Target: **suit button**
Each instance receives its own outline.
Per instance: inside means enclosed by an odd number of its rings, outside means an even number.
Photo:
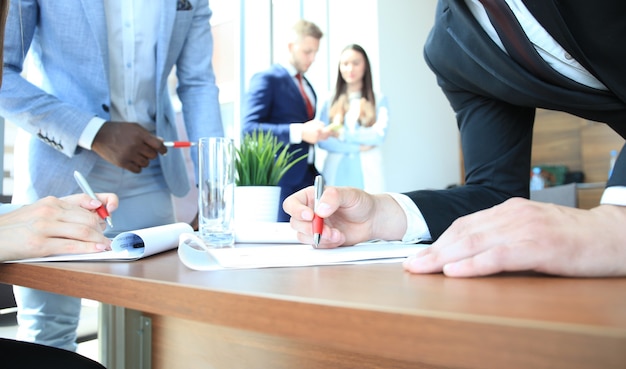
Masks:
[[[106,112],[108,113],[109,111],[109,106],[105,104],[102,104],[102,109]]]

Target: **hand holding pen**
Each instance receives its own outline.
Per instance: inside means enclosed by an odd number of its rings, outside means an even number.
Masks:
[[[78,171],[74,171],[74,176],[79,186],[85,194],[89,195],[93,199],[98,200],[98,199],[88,183],[82,174]],[[99,208],[96,209],[97,214],[103,219],[105,219],[110,228],[113,228],[112,219],[106,208],[103,203]]]

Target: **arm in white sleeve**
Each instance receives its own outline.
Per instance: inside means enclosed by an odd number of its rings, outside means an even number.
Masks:
[[[403,210],[406,216],[407,224],[407,229],[402,239],[403,242],[412,242],[416,243],[422,241],[432,241],[429,229],[421,212],[414,202],[406,195],[395,193],[388,193],[400,206]]]
[[[91,150],[92,143],[100,129],[106,121],[104,119],[97,117],[93,117],[87,125],[80,136],[78,141],[78,145],[86,149]]]
[[[293,123],[291,124],[290,125],[290,135],[289,133],[290,140],[290,144],[298,144],[302,142],[303,123]]]
[[[599,204],[607,205],[611,205],[626,206],[626,186],[612,186],[606,188],[603,193],[602,197]]]

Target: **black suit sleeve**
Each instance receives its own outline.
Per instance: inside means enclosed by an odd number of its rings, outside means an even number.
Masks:
[[[468,214],[491,207],[513,197],[529,197],[529,189],[532,131],[535,109],[516,106],[455,88],[451,83],[439,77],[439,82],[456,113],[457,121],[460,131],[465,170],[465,185],[450,190],[424,190],[407,193],[423,214],[432,236],[435,240],[446,230],[455,219]],[[451,140],[450,145],[456,144],[456,140]]]

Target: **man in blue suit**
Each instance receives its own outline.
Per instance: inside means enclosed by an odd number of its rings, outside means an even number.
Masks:
[[[76,169],[83,174],[96,192],[116,192],[120,199],[119,209],[112,215],[114,227],[105,232],[110,237],[122,231],[175,222],[171,195],[183,196],[190,188],[181,150],[166,150],[162,140],[176,140],[178,135],[174,110],[168,89],[168,77],[175,66],[186,132],[192,142],[203,136],[223,136],[217,89],[212,64],[212,37],[209,21],[212,14],[206,0],[153,1],[147,0],[109,0],[105,1],[75,0],[43,2],[32,0],[21,0],[10,3],[5,44],[4,67],[5,84],[0,94],[0,114],[21,127],[26,133],[17,138],[15,159],[29,165],[16,165],[14,202],[29,203],[46,196],[65,196],[80,191],[72,176]],[[34,290],[16,287],[20,339],[73,350],[81,300]],[[26,70],[40,79],[32,83],[21,75],[26,55],[30,51],[35,69]],[[193,148],[191,154],[197,171],[197,152]]]
[[[314,165],[313,156],[315,143],[328,138],[331,132],[320,120],[314,120],[316,100],[316,95],[311,85],[304,75],[314,61],[323,32],[314,23],[301,19],[292,27],[292,38],[288,44],[289,58],[287,62],[273,65],[267,70],[256,74],[252,77],[244,104],[243,125],[243,134],[257,130],[270,131],[281,141],[290,145],[289,152],[299,150],[297,156],[308,154],[308,160],[302,160],[292,167],[279,182],[281,189],[280,205],[288,195],[312,184],[318,173]],[[282,204],[278,210],[278,221],[288,221],[289,217],[282,209]]]

